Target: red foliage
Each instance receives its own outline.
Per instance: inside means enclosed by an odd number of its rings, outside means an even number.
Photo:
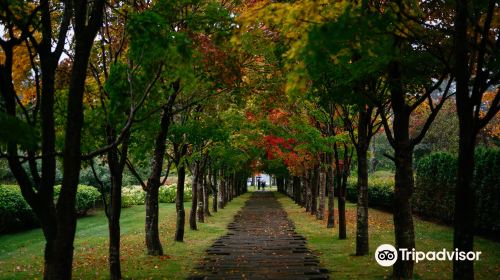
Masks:
[[[281,137],[273,135],[268,135],[264,137],[262,145],[264,145],[266,151],[266,155],[269,160],[281,159],[288,168],[292,174],[300,174],[309,168],[313,165],[315,161],[315,157],[309,153],[309,152],[299,148],[297,140],[292,138],[288,139]]]
[[[241,70],[235,62],[227,52],[215,45],[210,36],[203,34],[193,34],[193,40],[198,50],[202,55],[202,61],[205,68],[205,73],[209,74],[213,79],[215,81],[222,81],[225,86],[232,86],[241,78]]]
[[[278,108],[273,108],[268,110],[268,118],[271,123],[276,124],[284,125],[288,125],[289,121],[288,120],[288,116],[289,114]]]

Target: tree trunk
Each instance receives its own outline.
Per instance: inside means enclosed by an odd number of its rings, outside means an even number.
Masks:
[[[230,176],[224,176],[224,197],[223,195],[224,200],[223,202],[224,206],[226,206],[228,202],[229,196],[229,194],[231,190],[231,183]]]
[[[45,247],[45,252],[44,256],[45,260],[44,265],[44,273],[43,277],[47,280],[58,279],[71,279],[72,269],[72,256],[73,248],[72,243],[65,240],[56,239],[50,240],[48,238]]]
[[[201,163],[197,162],[194,165],[193,171],[192,186],[192,201],[191,205],[189,221],[191,231],[192,230],[197,230],[196,218],[196,214],[198,199],[198,183],[199,179],[198,179],[200,171],[200,164]]]
[[[318,166],[312,171],[311,186],[311,215],[316,215],[317,213],[317,198],[318,194],[319,176],[319,166]]]
[[[311,180],[311,173],[310,171],[306,171],[305,180],[304,179],[305,189],[305,204],[306,212],[311,212],[312,204]]]
[[[117,280],[121,279],[120,248],[120,225],[121,207],[122,185],[123,173],[125,166],[128,150],[129,133],[128,130],[124,137],[120,152],[117,147],[108,151],[107,158],[111,182],[110,193],[110,202],[106,213],[108,218],[109,238],[109,254],[110,276],[111,279]],[[108,125],[107,128],[107,138],[108,144],[114,143],[116,140],[115,127]]]
[[[475,134],[472,128],[472,114],[469,116],[462,116],[460,123],[459,122],[460,132],[458,158],[458,170],[457,185],[455,193],[455,217],[453,243],[453,247],[461,251],[469,252],[474,250],[474,219],[475,207],[474,203],[475,193],[472,183],[474,167]],[[453,279],[474,279],[474,264],[472,260],[453,261]]]
[[[213,189],[211,183],[211,175],[209,172],[206,177],[204,179],[204,189],[203,193],[204,201],[203,206],[204,204],[204,215],[208,217],[211,216],[210,209],[209,200],[210,190],[212,190]],[[209,169],[206,170],[210,170],[210,167]]]
[[[213,194],[212,200],[213,198],[212,209],[215,214],[218,210],[218,196],[217,177],[217,172],[214,168],[214,170],[212,170],[212,178],[211,176],[212,183],[212,196]]]
[[[111,199],[109,207],[109,215],[108,219],[109,231],[109,254],[110,276],[111,279],[116,280],[121,279],[120,249],[120,225],[121,203],[121,181],[122,173],[115,171],[116,172],[110,171],[117,174],[111,175],[111,186],[110,195]],[[113,165],[118,164],[118,162],[114,163],[110,161],[110,165],[113,164]],[[110,153],[115,153],[115,157],[117,157],[116,150]]]
[[[339,179],[341,181],[339,185],[338,207],[339,211],[339,239],[347,239],[346,226],[346,215],[345,211],[346,197],[346,192],[348,172],[348,168],[347,153],[348,153],[347,148],[345,148],[344,155],[344,163],[341,176]]]
[[[172,83],[173,93],[169,96],[167,104],[163,107],[160,120],[160,129],[156,137],[153,155],[151,171],[146,186],[146,192],[145,205],[146,209],[145,228],[145,236],[146,240],[147,254],[155,256],[163,255],[163,251],[159,236],[159,230],[158,226],[159,222],[159,205],[158,196],[161,183],[161,174],[164,162],[164,157],[166,150],[166,141],[171,121],[171,110],[173,106],[180,89],[180,80],[178,80]]]
[[[294,199],[295,203],[302,206],[301,197],[301,178],[298,176],[293,176],[292,180],[292,184],[294,192]]]
[[[149,188],[148,186],[148,190],[146,193],[145,203],[146,209],[146,217],[145,224],[146,238],[147,254],[155,256],[163,255],[163,251],[159,236],[158,219],[159,221],[159,206],[158,202],[159,188],[157,187]]]
[[[204,172],[200,167],[200,172],[198,176],[197,189],[198,202],[197,203],[197,216],[198,222],[204,223],[204,212],[205,192],[204,177]]]
[[[308,175],[304,175],[299,177],[300,191],[300,203],[299,203],[302,207],[306,208],[306,212],[307,210],[307,181],[306,176]]]
[[[75,24],[75,53],[69,89],[67,109],[67,118],[63,158],[63,176],[61,190],[56,208],[58,213],[57,220],[57,243],[53,246],[58,246],[57,253],[60,257],[65,259],[60,263],[52,263],[59,268],[51,268],[52,272],[60,272],[61,274],[52,275],[47,279],[71,279],[71,275],[73,251],[73,245],[76,228],[76,221],[75,204],[81,164],[81,132],[84,118],[83,113],[83,96],[90,53],[96,33],[102,24],[104,1],[100,0],[95,2],[91,12],[92,17],[84,27],[81,21]],[[89,7],[78,4],[79,8],[75,8],[75,17],[86,20],[87,8]]]
[[[326,185],[326,176],[325,172],[320,172],[319,179],[319,207],[317,215],[317,219],[322,220],[324,219],[325,205]]]
[[[184,200],[184,196],[185,174],[185,168],[184,164],[179,165],[180,161],[180,157],[179,160],[176,160],[177,168],[177,173],[178,173],[177,177],[176,202],[176,224],[175,241],[183,242],[184,233],[185,229],[185,219]],[[183,150],[186,150],[185,146]]]
[[[327,181],[328,191],[328,213],[327,224],[327,228],[333,228],[335,224],[334,219],[334,172],[333,168],[330,163],[328,167],[328,172],[326,180]]]
[[[409,130],[410,108],[406,103],[404,90],[402,84],[402,72],[400,62],[394,59],[389,66],[389,85],[391,93],[391,102],[394,116],[393,127],[394,141],[393,145],[395,153],[394,157],[396,170],[395,175],[394,208],[393,213],[396,245],[396,249],[406,248],[410,251],[415,248],[415,242],[411,200],[414,184],[412,164],[413,148],[410,141],[409,134]],[[413,279],[413,261],[402,261],[399,257],[393,268],[393,277],[396,279]],[[398,50],[401,47],[397,45]]]
[[[472,129],[472,117],[468,121],[464,116],[460,122],[459,143],[458,170],[457,184],[455,194],[455,210],[454,233],[454,248],[466,252],[473,251],[474,239],[474,219],[475,207],[474,203],[475,193],[472,185],[474,166],[475,134]],[[474,279],[474,270],[473,261],[465,260],[461,261],[454,261],[453,265],[454,273],[454,279]]]
[[[368,141],[368,127],[371,116],[367,116],[366,111],[361,110],[359,114],[358,140],[358,144],[356,148],[357,152],[357,211],[356,244],[356,255],[360,256],[368,254],[369,250],[368,214],[368,181],[367,158],[367,150],[369,146]]]
[[[399,149],[396,149],[395,157],[396,161],[395,187],[394,200],[394,221],[396,240],[396,248],[406,248],[411,251],[415,247],[414,230],[412,212],[411,197],[414,183],[413,181],[412,158],[412,152],[407,150],[400,151]],[[411,279],[413,276],[413,261],[400,261],[399,258],[394,267],[394,276],[398,279]]]
[[[220,183],[218,197],[219,197],[218,201],[219,209],[224,209],[224,205],[225,189],[225,184],[224,173],[222,169],[220,171]]]
[[[454,69],[456,80],[456,100],[459,123],[459,145],[458,166],[457,183],[455,193],[454,247],[460,251],[473,251],[474,235],[474,220],[475,206],[474,200],[475,194],[472,183],[474,168],[474,156],[476,136],[477,132],[474,127],[474,110],[473,103],[470,97],[470,86],[469,55],[467,34],[468,30],[467,24],[469,11],[467,9],[468,2],[463,0],[457,0],[456,5],[455,28],[455,51],[454,55],[456,64]],[[458,280],[467,280],[474,279],[474,266],[473,261],[453,261],[453,279]]]

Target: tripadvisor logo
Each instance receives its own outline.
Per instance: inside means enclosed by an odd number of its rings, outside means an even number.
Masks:
[[[386,267],[391,266],[397,261],[398,257],[404,261],[414,261],[417,263],[424,260],[433,261],[451,261],[455,260],[459,261],[463,261],[467,260],[471,261],[480,260],[481,251],[469,251],[471,252],[460,251],[457,249],[450,251],[443,249],[439,251],[430,251],[426,252],[420,251],[416,251],[415,249],[409,250],[406,248],[400,248],[398,252],[395,247],[389,244],[382,244],[376,249],[375,254],[375,259],[379,265]]]
[[[398,253],[395,247],[389,244],[381,244],[376,250],[375,255],[375,259],[379,265],[386,267],[391,266],[396,262],[398,257]]]

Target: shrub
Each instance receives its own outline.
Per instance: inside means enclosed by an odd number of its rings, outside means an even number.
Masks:
[[[477,149],[475,156],[475,169],[474,186],[476,190],[476,209],[475,213],[476,217],[476,228],[482,231],[485,230],[500,233],[500,153],[500,149]]]
[[[369,205],[370,207],[382,209],[387,210],[392,210],[392,205],[394,190],[394,179],[386,176],[382,177],[370,176],[369,181],[368,193]],[[357,177],[350,177],[347,183],[346,198],[350,201],[357,202]]]
[[[166,186],[164,186],[160,187],[159,200],[162,203],[175,203],[176,195],[176,190],[177,186],[174,184]],[[190,201],[192,197],[192,190],[190,185],[186,184],[184,188],[184,201]]]
[[[454,194],[457,177],[457,158],[451,154],[443,153],[436,153],[424,158],[418,163],[416,187],[414,196],[415,207],[419,214],[438,219],[445,222],[452,222],[454,214]],[[491,233],[500,232],[500,194],[500,156],[500,149],[490,149],[478,148],[475,154],[475,164],[473,184],[475,191],[475,226],[478,231]]]
[[[18,186],[14,185],[0,185],[0,232],[10,231],[34,227],[39,224],[34,214],[29,206],[24,199]]]
[[[437,152],[422,158],[417,164],[415,189],[412,199],[414,212],[423,217],[433,218],[446,223],[452,223],[454,218],[455,188],[457,177],[457,157],[451,154],[443,152]],[[475,154],[475,164],[473,184],[475,191],[475,227],[478,232],[497,235],[500,231],[500,184],[500,149],[490,149],[478,148]],[[386,176],[378,177],[372,175],[369,179],[368,196],[370,207],[392,210],[393,189],[394,181]],[[347,199],[355,203],[357,199],[356,178],[348,178]]]
[[[93,172],[91,167],[90,166],[86,166],[81,169],[80,173],[79,182],[82,184],[96,187],[100,187],[99,183],[96,179]],[[109,191],[110,177],[109,173],[109,169],[105,165],[101,164],[95,164],[94,167],[97,175],[100,181],[104,184],[105,190],[105,191]]]
[[[99,191],[95,187],[84,185],[78,185],[76,197],[75,209],[78,216],[82,216],[86,215],[87,211],[95,206],[98,201],[100,200],[101,196]],[[54,200],[57,200],[61,190],[61,185],[54,186]]]
[[[437,218],[443,222],[453,222],[454,204],[454,195],[457,167],[457,161],[456,157],[448,153],[442,152],[438,152],[429,155],[419,160],[417,166],[415,190],[413,197],[414,208],[416,212],[425,217]]]
[[[79,185],[78,188],[76,196],[76,209],[77,215],[81,216],[86,215],[86,214],[91,208],[95,207],[97,202],[99,202],[101,198],[101,194],[100,193],[95,187],[83,185]]]
[[[39,223],[35,215],[23,197],[20,190],[19,186],[13,185],[0,185],[0,232],[11,231],[36,227]],[[94,207],[96,203],[100,198],[100,193],[93,187],[83,185],[79,185],[76,197],[76,211],[79,216],[85,215],[90,208]],[[60,186],[55,186],[54,191],[54,199],[56,200],[60,192]]]
[[[145,202],[145,198],[146,192],[141,188],[143,187],[139,185],[135,185],[133,186],[128,186],[123,188],[122,191],[122,207],[125,208],[130,207],[133,205],[143,205]]]
[[[129,207],[133,205],[144,205],[146,193],[141,186],[128,186],[123,188],[122,193],[122,207]],[[165,186],[161,186],[159,189],[159,203],[175,203],[176,193],[176,184]],[[192,191],[190,186],[186,184],[184,191],[184,201],[190,201],[192,197]]]

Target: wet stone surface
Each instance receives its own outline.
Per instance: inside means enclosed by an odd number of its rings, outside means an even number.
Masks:
[[[233,222],[228,225],[229,232],[215,241],[211,247],[206,251],[206,257],[198,266],[196,272],[188,279],[319,279],[329,279],[327,270],[320,267],[318,259],[306,246],[306,239],[295,232],[294,225],[287,217],[286,213],[271,192],[255,192],[240,211],[236,215]]]

